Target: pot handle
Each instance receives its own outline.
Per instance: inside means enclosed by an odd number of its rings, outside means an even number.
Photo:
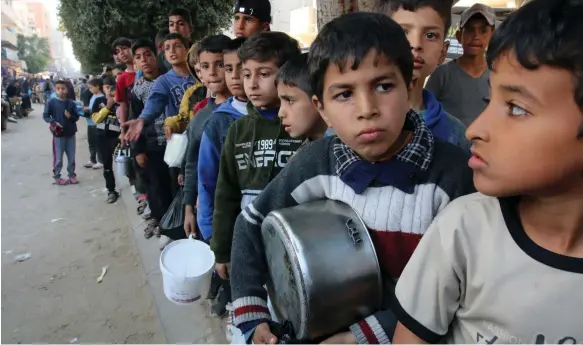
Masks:
[[[358,245],[358,244],[362,243],[362,239],[360,235],[360,231],[358,229],[355,225],[352,219],[348,218],[345,223],[346,228],[348,232],[349,236],[353,242],[354,245]]]

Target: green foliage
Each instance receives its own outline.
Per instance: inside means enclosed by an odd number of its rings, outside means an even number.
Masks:
[[[18,58],[26,62],[28,72],[34,74],[45,71],[51,60],[49,42],[47,38],[36,35],[30,36],[23,36],[22,34],[18,34],[17,39],[17,44]]]
[[[194,29],[193,38],[198,39],[209,34],[217,33],[222,29],[228,26],[232,18],[233,0],[227,0],[61,0],[58,10],[61,24],[67,36],[71,39],[74,52],[77,58],[82,63],[82,71],[89,73],[101,71],[101,65],[105,63],[113,63],[110,45],[116,38],[121,36],[130,38],[147,37],[153,40],[159,29],[168,27],[168,12],[175,7],[183,7],[191,12]]]

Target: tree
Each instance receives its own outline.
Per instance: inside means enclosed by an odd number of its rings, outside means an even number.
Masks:
[[[328,22],[335,18],[340,16],[345,13],[361,11],[362,12],[369,12],[373,10],[375,5],[375,0],[317,0],[317,26],[319,30]]]
[[[217,33],[228,25],[232,17],[233,0],[82,0],[61,0],[58,11],[61,27],[71,40],[74,53],[81,63],[83,72],[96,72],[101,69],[102,63],[112,63],[111,44],[116,38],[121,36],[130,38],[147,37],[153,39],[159,29],[168,27],[167,22],[167,14],[172,8],[182,7],[190,11],[193,20],[194,32],[194,39],[200,38],[210,34]]]
[[[17,45],[18,57],[26,63],[28,72],[34,74],[39,73],[46,70],[47,67],[51,61],[49,42],[47,38],[36,35],[30,36],[23,36],[22,34],[18,34],[17,39]]]

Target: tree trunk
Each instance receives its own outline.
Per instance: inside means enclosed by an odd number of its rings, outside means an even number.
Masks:
[[[376,0],[317,0],[317,27],[319,31],[327,22],[345,13],[360,11],[372,11]]]

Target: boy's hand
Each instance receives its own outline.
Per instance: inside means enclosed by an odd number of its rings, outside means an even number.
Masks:
[[[115,102],[114,98],[113,97],[109,97],[108,96],[107,101],[106,107],[111,110]]]
[[[178,176],[178,184],[181,186],[185,185],[184,184],[184,175],[180,174]]]
[[[71,114],[67,111],[69,110],[65,110],[64,114],[67,119],[70,119],[71,118]]]
[[[322,344],[358,344],[357,340],[351,332],[344,332],[333,335],[320,343]]]
[[[144,127],[144,120],[140,118],[139,118],[135,120],[130,120],[125,122],[121,124],[122,128],[124,128],[126,132],[125,133],[124,140],[130,141],[134,142],[138,140]]]
[[[256,328],[253,335],[252,340],[254,344],[276,344],[278,340],[276,336],[271,333],[270,328],[268,323],[260,323]]]
[[[230,272],[230,263],[222,264],[223,263],[218,263],[215,265],[215,269],[216,271],[223,280],[229,280]]]
[[[196,239],[195,223],[196,221],[194,213],[192,209],[192,206],[188,205],[186,207],[185,213],[184,228],[186,236],[187,238],[191,233]]]
[[[165,136],[167,140],[170,140],[172,136],[172,131],[170,127],[166,126],[163,127],[163,128]]]

